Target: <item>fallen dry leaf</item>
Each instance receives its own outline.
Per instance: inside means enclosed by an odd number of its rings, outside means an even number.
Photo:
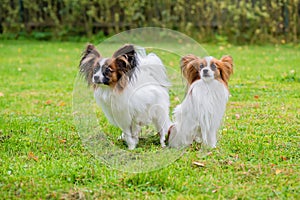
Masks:
[[[254,98],[257,99],[260,97],[258,95],[254,95]]]
[[[283,172],[281,171],[283,170],[278,169],[276,169],[275,174],[277,175]]]
[[[65,102],[61,102],[57,105],[60,106],[65,106],[67,104]]]
[[[236,119],[240,119],[240,115],[239,114],[235,114]]]
[[[62,139],[58,141],[61,143],[66,143],[66,139]]]
[[[191,164],[193,164],[200,167],[205,167],[205,164],[200,162],[195,161]]]
[[[0,92],[0,97],[3,97],[4,95],[4,93]]]
[[[31,159],[36,160],[34,161],[38,161],[38,157],[35,156],[33,152],[29,152],[28,154],[28,158]]]
[[[47,100],[45,103],[46,105],[50,105],[52,102],[52,100]]]
[[[284,156],[280,156],[280,158],[284,161],[288,160],[286,159],[288,158]]]
[[[275,164],[271,163],[270,166],[272,167],[277,166]]]

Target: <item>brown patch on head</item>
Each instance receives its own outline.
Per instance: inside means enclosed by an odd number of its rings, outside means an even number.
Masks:
[[[136,52],[133,45],[124,45],[124,46],[117,50],[113,55],[112,59],[111,68],[114,69],[114,73],[112,75],[112,82],[111,86],[115,88],[116,90],[121,91],[126,87],[133,77],[133,75],[138,64],[137,55],[136,57]]]
[[[116,60],[117,59],[112,58],[111,60],[110,58],[110,62],[109,66],[112,70],[110,74],[108,85],[114,89],[116,89],[118,91],[122,91],[125,87],[127,85],[128,81],[126,77],[126,73],[122,70],[120,70],[118,63]]]
[[[199,68],[201,60],[200,58],[191,54],[185,56],[181,59],[180,64],[181,70],[188,83],[189,86],[195,81],[201,78],[199,72],[200,68]]]
[[[117,69],[113,61],[113,59],[109,58],[108,58],[103,62],[101,59],[99,63],[99,67],[101,71],[102,72],[100,72],[104,78],[101,80],[103,84],[108,85],[112,87],[114,86],[115,82],[117,82],[117,80],[116,73]],[[101,67],[100,65],[101,63]]]
[[[115,87],[116,83],[117,83],[119,78],[118,75],[117,71],[117,67],[113,61],[113,59],[108,59],[106,62],[107,65],[105,65],[111,69],[111,72],[109,78],[109,83],[108,85],[112,87]]]
[[[90,85],[94,85],[94,83],[92,81],[94,71],[95,67],[96,69],[98,64],[99,65],[98,61],[99,61],[101,56],[93,44],[88,44],[85,50],[86,51],[83,51],[79,66],[80,68],[80,72],[85,78],[89,86]]]
[[[226,86],[228,89],[228,83],[230,76],[233,72],[233,61],[232,57],[227,55],[228,56],[223,56],[220,60],[214,59],[214,62],[217,67],[219,72],[219,76],[217,77],[216,77],[219,81],[223,82]]]

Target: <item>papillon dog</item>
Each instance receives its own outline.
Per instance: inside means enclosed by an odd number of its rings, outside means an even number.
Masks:
[[[138,143],[139,135],[142,127],[151,123],[155,126],[160,136],[161,147],[165,147],[165,137],[171,123],[169,117],[169,99],[168,88],[170,84],[167,78],[165,67],[159,57],[154,52],[147,55],[145,49],[131,45],[125,45],[116,51],[111,58],[103,58],[93,44],[88,44],[83,54],[80,64],[80,71],[89,85],[93,86],[96,103],[101,107],[106,117],[110,123],[122,129],[122,134],[121,138],[126,141],[127,145],[130,150],[134,149]]]
[[[168,141],[170,147],[185,147],[191,144],[194,140],[197,142],[202,142],[211,147],[216,147],[217,141],[217,131],[221,125],[223,116],[225,112],[226,106],[229,96],[228,82],[230,76],[233,72],[233,61],[231,56],[224,56],[219,60],[210,56],[202,59],[193,55],[186,55],[181,60],[180,65],[183,75],[187,81],[188,89],[186,96],[182,103],[174,109],[174,123],[169,130],[169,137]]]

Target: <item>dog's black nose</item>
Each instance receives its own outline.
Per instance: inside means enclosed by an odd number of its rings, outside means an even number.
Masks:
[[[204,69],[203,72],[205,74],[209,73],[208,72],[208,69]]]
[[[99,76],[94,76],[94,80],[95,82],[99,82],[100,78]]]

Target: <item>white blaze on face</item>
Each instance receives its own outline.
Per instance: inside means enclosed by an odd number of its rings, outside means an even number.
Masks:
[[[104,58],[100,60],[99,63],[99,67],[100,65],[99,70],[98,68],[96,72],[94,72],[93,78],[93,82],[96,83],[103,83],[104,76],[102,72],[103,66],[108,58]]]
[[[208,56],[210,57],[206,57],[204,58],[206,62],[206,66],[203,66],[205,67],[201,69],[200,73],[201,79],[205,80],[203,81],[208,81],[214,79],[214,72],[211,68],[211,62],[213,58],[214,57]]]

